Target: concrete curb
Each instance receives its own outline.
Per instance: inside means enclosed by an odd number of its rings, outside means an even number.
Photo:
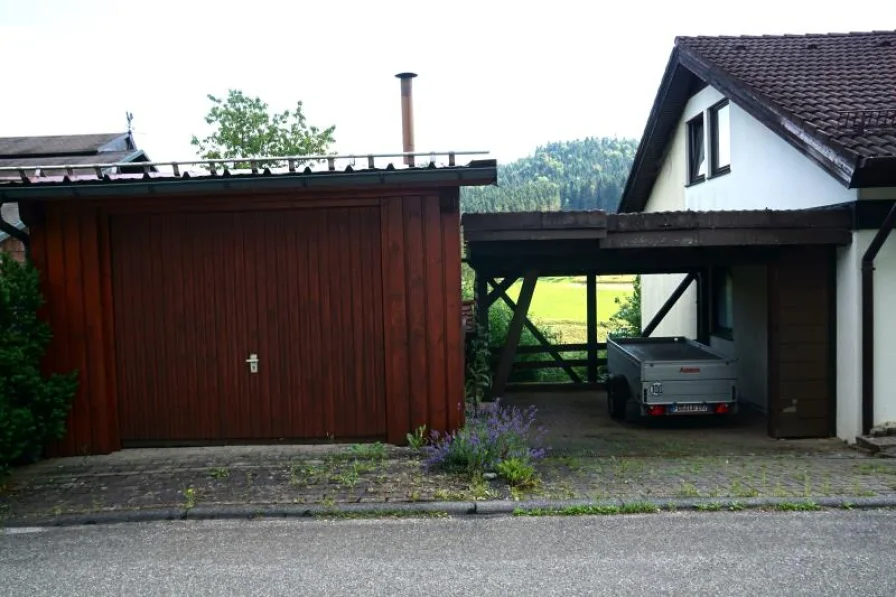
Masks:
[[[184,520],[218,520],[290,518],[296,519],[369,517],[387,517],[394,514],[407,516],[433,514],[446,514],[450,516],[504,516],[532,510],[557,511],[573,507],[600,507],[623,508],[628,504],[650,504],[663,511],[696,511],[710,507],[721,510],[778,508],[784,505],[813,503],[824,509],[869,509],[896,508],[896,496],[883,497],[755,498],[679,498],[659,499],[553,500],[454,502],[339,504],[332,506],[288,504],[202,504],[188,509],[183,507],[133,510],[105,511],[90,513],[67,514],[41,519],[13,520],[0,523],[0,528],[51,527]]]

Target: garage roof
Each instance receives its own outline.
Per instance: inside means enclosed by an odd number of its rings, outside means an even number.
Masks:
[[[179,162],[147,162],[120,164],[112,163],[47,165],[46,170],[61,169],[65,174],[37,177],[31,171],[10,167],[0,167],[0,200],[16,201],[49,198],[117,196],[138,194],[193,191],[200,192],[247,189],[304,187],[367,186],[390,184],[400,185],[461,186],[494,184],[497,179],[497,164],[495,160],[475,159],[464,165],[456,165],[456,156],[477,155],[488,153],[479,151],[429,153],[275,157],[244,158]],[[428,157],[429,161],[424,166],[396,167],[391,162],[383,167],[376,167],[376,160],[387,158],[403,158],[410,155]],[[145,169],[142,173],[107,173],[110,168],[124,167]],[[447,156],[447,165],[437,165],[436,156]],[[2,180],[12,173],[17,174],[18,178]],[[337,169],[337,163],[346,161],[348,165]],[[356,168],[359,161],[368,167]],[[314,167],[305,164],[313,160]],[[201,166],[187,170],[189,166]]]

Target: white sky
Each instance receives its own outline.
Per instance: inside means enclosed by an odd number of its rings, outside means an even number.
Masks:
[[[228,88],[239,88],[281,110],[303,99],[309,122],[322,126],[336,124],[336,149],[340,154],[401,151],[399,83],[394,73],[414,70],[416,146],[418,150],[490,150],[501,162],[524,156],[544,142],[594,136],[640,136],[675,35],[762,34],[896,29],[896,0],[811,1],[795,0],[712,1],[604,0],[499,1],[353,0],[232,1],[166,0],[0,0],[0,52],[4,74],[0,87],[0,136],[110,132],[126,129],[125,111],[133,112],[138,144],[155,160],[193,158],[190,135],[205,133],[206,94],[225,95]]]

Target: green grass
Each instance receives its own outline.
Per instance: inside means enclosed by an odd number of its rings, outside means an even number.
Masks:
[[[659,513],[659,507],[649,502],[631,502],[621,506],[613,505],[580,505],[555,508],[518,508],[513,511],[514,516],[538,517],[543,516],[578,516],[632,514],[644,514]]]
[[[560,332],[564,343],[586,343],[586,293],[585,278],[579,278],[543,278],[538,281],[529,311],[530,316]],[[632,292],[631,280],[620,277],[598,278],[597,291],[599,338],[604,341],[606,334],[606,325],[619,308],[616,299],[625,300]],[[514,301],[518,300],[522,282],[517,282],[508,290],[508,294]]]

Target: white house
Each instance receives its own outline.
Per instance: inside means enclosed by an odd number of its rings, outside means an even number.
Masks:
[[[832,255],[831,327],[834,349],[831,356],[833,403],[829,430],[850,441],[873,426],[896,418],[896,386],[891,382],[896,353],[896,237],[868,251],[896,200],[896,32],[744,37],[677,37],[620,203],[619,212],[766,210],[814,210],[835,206],[853,213],[851,242]],[[769,337],[768,268],[762,263],[724,268],[712,273],[709,343],[740,358],[741,398],[763,412],[769,409]],[[653,335],[698,335],[697,289],[691,286],[662,321]],[[642,277],[642,316],[648,322],[679,284],[684,275],[666,274]]]

